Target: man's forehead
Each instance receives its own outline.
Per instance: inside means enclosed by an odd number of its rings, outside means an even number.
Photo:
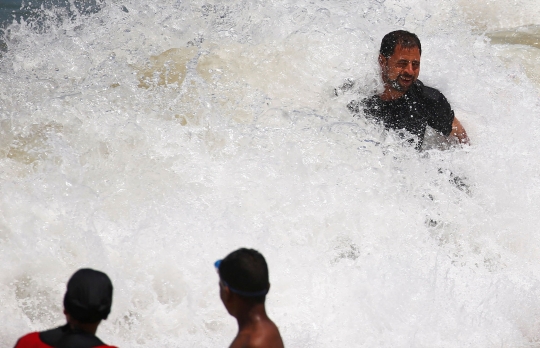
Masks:
[[[404,47],[398,44],[395,48],[394,52],[391,57],[395,59],[417,60],[420,60],[420,52],[418,47]]]

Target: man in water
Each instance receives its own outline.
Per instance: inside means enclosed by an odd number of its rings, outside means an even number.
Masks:
[[[95,334],[101,321],[107,318],[111,308],[112,302],[113,287],[109,278],[105,273],[90,269],[80,269],[69,279],[64,299],[64,311],[67,321],[66,325],[47,331],[30,333],[19,339],[15,348],[49,348],[53,347],[68,348],[117,348],[103,343]]]
[[[350,103],[348,107],[354,112],[359,112],[359,105],[363,106],[366,116],[382,123],[386,129],[398,130],[403,137],[408,138],[409,134],[414,136],[409,138],[411,142],[417,141],[416,148],[421,149],[427,124],[443,135],[455,137],[460,144],[469,144],[469,140],[465,130],[454,114],[448,102],[442,93],[435,89],[425,86],[418,78],[420,70],[421,44],[416,34],[400,30],[388,33],[382,40],[378,61],[381,69],[381,74],[384,85],[384,90],[382,94],[373,96],[364,100],[359,104]]]
[[[265,299],[270,287],[268,267],[262,254],[252,249],[241,248],[229,254],[225,259],[216,261],[215,266],[219,276],[220,297],[229,314],[236,318],[239,329],[235,338],[229,348],[284,348],[283,342],[277,327],[266,314],[265,305]]]

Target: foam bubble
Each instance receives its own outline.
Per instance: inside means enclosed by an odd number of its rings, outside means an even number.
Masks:
[[[348,346],[526,346],[538,342],[539,287],[538,212],[538,92],[523,70],[509,68],[497,57],[499,48],[477,34],[457,2],[368,0],[337,2],[174,1],[106,3],[99,13],[55,23],[40,33],[25,23],[11,27],[7,53],[1,62],[0,121],[0,237],[4,269],[0,283],[5,325],[0,330],[1,342],[13,342],[26,331],[43,329],[62,323],[61,300],[66,280],[78,268],[91,267],[108,272],[116,288],[111,316],[99,328],[98,335],[108,343],[123,346],[223,346],[233,339],[236,324],[220,303],[213,262],[242,245],[259,249],[269,261],[272,286],[267,309],[279,326],[287,346],[309,347]],[[423,42],[422,81],[443,91],[472,138],[471,148],[430,149],[420,154],[393,134],[385,135],[376,125],[350,115],[345,105],[380,88],[376,58],[380,40],[387,31],[403,27],[418,33]],[[356,81],[352,90],[339,89],[346,81]],[[433,134],[427,141],[437,148],[440,143]]]

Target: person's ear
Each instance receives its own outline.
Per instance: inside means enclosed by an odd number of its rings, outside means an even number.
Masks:
[[[382,70],[386,64],[387,59],[381,54],[379,54],[378,61],[381,68]]]
[[[71,323],[72,319],[70,315],[66,310],[65,308],[63,311],[63,312],[66,318],[66,321],[69,323]]]
[[[224,302],[229,302],[231,298],[232,294],[228,286],[223,285],[222,288],[222,298]]]

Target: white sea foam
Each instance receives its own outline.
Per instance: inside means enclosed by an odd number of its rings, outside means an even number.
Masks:
[[[66,279],[79,267],[92,267],[109,273],[115,285],[113,311],[97,332],[106,342],[125,347],[224,347],[234,336],[235,324],[220,303],[213,261],[244,245],[261,250],[270,264],[272,288],[267,303],[288,347],[521,347],[538,345],[540,305],[539,180],[539,96],[534,84],[520,68],[507,67],[497,56],[499,48],[477,32],[460,1],[397,0],[361,1],[206,2],[202,1],[110,2],[97,14],[54,25],[39,35],[27,24],[11,27],[9,49],[0,66],[0,193],[0,242],[3,271],[0,277],[1,319],[0,340],[9,346],[26,331],[44,329],[63,322],[61,306]],[[471,135],[472,147],[419,152],[361,119],[352,119],[345,104],[378,88],[376,57],[380,40],[386,32],[403,27],[419,34],[423,44],[422,81],[443,91]],[[355,92],[334,96],[334,89],[349,78],[357,81]],[[510,26],[526,25],[526,12]],[[435,136],[427,141],[437,147]]]
[[[513,0],[509,1],[503,0],[478,0],[474,1],[458,0],[458,5],[465,15],[468,21],[474,24],[477,29],[490,31],[517,27],[534,24],[540,24],[540,4],[535,0]]]

